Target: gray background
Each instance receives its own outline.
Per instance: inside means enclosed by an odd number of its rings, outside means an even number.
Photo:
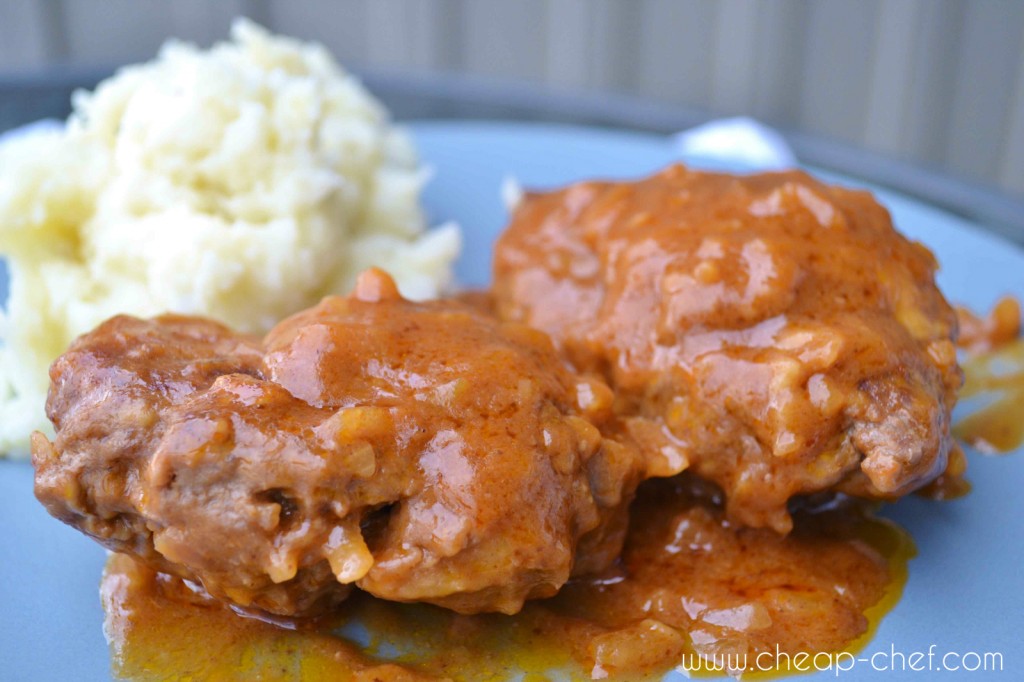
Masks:
[[[777,125],[844,141],[865,149],[923,164],[1024,197],[1024,2],[1014,0],[457,0],[7,0],[0,4],[0,75],[31,74],[67,66],[100,68],[150,58],[164,39],[173,34],[205,45],[225,35],[231,18],[243,13],[283,33],[324,41],[342,62],[359,69],[400,71],[405,74],[452,72],[492,79],[540,84],[562,92],[617,92],[720,114],[749,113]]]

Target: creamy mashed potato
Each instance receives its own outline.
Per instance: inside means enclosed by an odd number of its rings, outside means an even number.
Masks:
[[[447,284],[461,238],[453,225],[427,232],[418,196],[426,177],[408,140],[389,123],[387,112],[320,47],[274,36],[244,19],[234,25],[231,40],[204,52],[184,43],[168,43],[154,62],[126,68],[91,92],[77,93],[65,128],[16,138],[0,147],[0,248],[12,273],[0,355],[0,451],[23,455],[32,429],[50,430],[44,414],[48,364],[77,336],[118,312],[147,316],[166,311],[208,315],[243,331],[263,332],[284,316],[315,303],[326,294],[347,292],[360,270],[376,264],[394,275],[404,295],[419,299],[436,296]]]

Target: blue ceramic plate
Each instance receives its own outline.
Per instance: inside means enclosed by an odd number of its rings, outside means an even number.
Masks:
[[[853,671],[840,674],[840,679],[929,679],[937,673],[910,671],[913,653],[933,651],[933,666],[947,652],[957,653],[969,668],[976,662],[970,653],[999,653],[1005,679],[1024,679],[1024,543],[1024,508],[1020,503],[1024,474],[1024,457],[988,457],[971,452],[969,476],[975,491],[964,499],[939,503],[910,497],[884,511],[912,533],[919,550],[901,601],[884,620]],[[506,218],[498,189],[505,178],[514,177],[527,188],[548,188],[591,177],[629,178],[647,174],[679,159],[667,137],[545,125],[451,122],[412,124],[422,156],[436,171],[424,198],[433,223],[455,219],[465,228],[466,246],[456,272],[463,285],[480,287],[488,283],[492,245]],[[103,635],[98,586],[105,553],[93,542],[49,517],[32,496],[32,471],[27,462],[0,462],[0,520],[4,549],[0,571],[0,678],[14,680],[103,680],[109,678],[109,655]],[[891,192],[877,189],[878,198],[888,206],[900,231],[932,248],[942,265],[939,282],[949,299],[985,311],[1003,293],[1024,294],[1024,251],[985,233],[979,227]],[[855,179],[819,174],[848,185],[866,185]],[[987,679],[992,673],[976,672],[965,677]],[[966,676],[962,671],[941,673],[940,677]],[[817,679],[835,678],[834,671],[818,674]],[[928,665],[925,655],[915,665]]]

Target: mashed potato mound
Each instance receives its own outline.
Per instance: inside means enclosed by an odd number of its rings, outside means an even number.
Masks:
[[[23,455],[32,429],[50,430],[43,411],[50,363],[79,335],[117,312],[149,316],[168,311],[211,316],[243,331],[263,332],[285,316],[315,303],[326,294],[347,292],[360,271],[373,264],[392,273],[405,296],[421,299],[435,296],[447,285],[461,239],[455,225],[427,232],[418,196],[426,177],[408,140],[389,123],[387,112],[320,47],[274,36],[242,19],[232,28],[232,40],[204,52],[184,43],[168,43],[154,62],[124,69],[90,93],[76,93],[73,113],[64,128],[14,139],[0,147],[0,251],[6,256],[11,277],[0,352],[0,451]]]

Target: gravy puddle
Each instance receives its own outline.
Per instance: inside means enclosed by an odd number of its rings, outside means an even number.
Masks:
[[[711,487],[687,476],[645,483],[633,507],[631,528],[622,559],[603,575],[570,583],[554,598],[532,603],[518,615],[461,616],[434,606],[393,604],[359,593],[345,603],[339,621],[286,628],[242,616],[200,596],[178,581],[137,565],[128,557],[112,555],[106,567],[101,590],[115,676],[127,680],[200,679],[235,680],[457,680],[656,679],[677,666],[702,674],[773,668],[775,674],[785,673],[785,659],[775,668],[775,653],[857,651],[866,644],[879,621],[899,599],[914,550],[909,536],[891,522],[875,517],[867,505],[844,499],[796,510],[794,533],[782,538],[771,531],[732,527],[723,517],[720,498]]]

